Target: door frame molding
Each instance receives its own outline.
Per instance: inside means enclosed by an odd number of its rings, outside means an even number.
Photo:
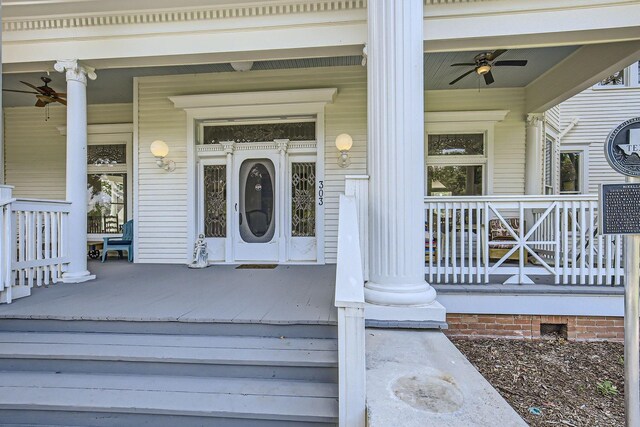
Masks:
[[[198,189],[197,182],[199,174],[198,160],[197,143],[197,129],[198,121],[205,120],[268,118],[287,116],[308,115],[316,116],[316,133],[315,152],[317,156],[316,165],[316,185],[324,184],[325,132],[325,106],[333,102],[338,92],[337,88],[312,89],[276,91],[244,92],[233,94],[206,94],[168,97],[177,109],[182,109],[186,114],[187,170],[187,216],[188,220],[186,259],[191,260],[193,245],[197,237],[199,226],[198,203]],[[324,204],[318,204],[318,191],[316,191],[316,207],[317,225],[316,229],[317,245],[317,264],[325,264],[325,249]],[[290,143],[290,150],[296,150],[296,144]],[[298,148],[302,150],[309,148],[300,143]],[[227,152],[228,147],[221,147],[220,151]],[[229,258],[225,254],[225,260]]]

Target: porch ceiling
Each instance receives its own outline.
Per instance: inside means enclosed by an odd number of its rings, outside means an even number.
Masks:
[[[235,72],[228,62],[212,64],[179,65],[131,68],[118,68],[98,70],[98,80],[90,82],[87,94],[89,104],[130,103],[133,98],[133,77],[206,73]],[[494,69],[493,73],[496,81],[490,88],[524,87],[575,51],[578,46],[553,47],[509,50],[500,59],[525,59],[529,61],[526,67],[517,68],[499,67]],[[465,71],[466,67],[450,67],[452,63],[472,61],[478,51],[461,52],[424,53],[425,87],[429,89],[471,89],[479,87],[484,89],[484,85],[474,73],[453,86],[449,86],[449,82]],[[336,57],[306,58],[262,61],[255,62],[251,71],[361,65],[362,56],[340,56]],[[25,89],[20,81],[38,83],[41,76],[45,75],[46,70],[40,73],[4,74],[2,84],[4,89]],[[3,103],[4,107],[23,106],[31,106],[34,102],[32,96],[26,94],[3,92]],[[63,92],[66,85],[62,74],[50,71],[51,86]]]

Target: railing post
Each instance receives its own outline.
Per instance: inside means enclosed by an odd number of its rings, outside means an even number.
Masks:
[[[356,201],[356,207],[358,215],[358,220],[361,252],[362,256],[363,275],[366,282],[369,278],[369,260],[367,248],[369,247],[368,242],[368,196],[368,191],[369,175],[347,175],[345,178],[345,195],[354,197]]]
[[[12,299],[11,266],[12,242],[12,219],[11,210],[12,192],[13,186],[0,185],[0,277],[0,303],[10,303]]]

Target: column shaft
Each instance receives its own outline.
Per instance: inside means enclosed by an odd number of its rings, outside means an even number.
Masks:
[[[366,285],[365,294],[368,302],[383,305],[425,305],[435,301],[435,291],[425,282],[424,257],[424,86],[423,59],[423,0],[374,0],[368,2],[368,166],[370,175],[369,202],[369,262],[370,280]]]
[[[71,206],[68,220],[69,228],[66,235],[69,261],[66,271],[63,275],[63,282],[83,282],[94,278],[87,269],[87,102],[86,98],[87,70],[79,65],[76,61],[59,61],[55,66],[57,71],[66,72],[67,88],[67,138],[66,161],[66,200],[71,202]]]
[[[541,115],[535,114],[530,114],[527,116],[526,135],[526,140],[525,159],[526,165],[525,194],[530,195],[538,195],[543,193],[543,179],[542,175],[544,158],[543,147],[543,140],[542,129],[543,125]]]

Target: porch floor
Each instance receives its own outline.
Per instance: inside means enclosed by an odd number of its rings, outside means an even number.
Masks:
[[[89,262],[89,270],[98,277],[94,281],[78,284],[57,284],[44,288],[34,288],[31,296],[0,306],[0,318],[78,320],[161,321],[229,323],[307,324],[337,325],[337,313],[333,304],[335,280],[335,265],[281,265],[273,269],[236,269],[235,265],[213,266],[200,270],[189,269],[184,265],[152,264],[134,264],[121,260],[108,260],[105,264],[95,261]]]

